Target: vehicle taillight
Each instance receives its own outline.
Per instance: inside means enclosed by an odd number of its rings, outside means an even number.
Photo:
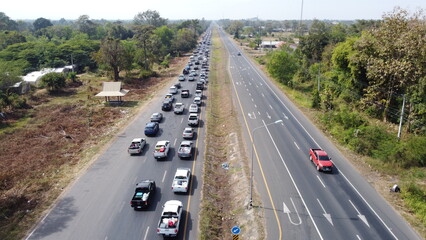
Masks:
[[[160,232],[160,230],[161,229],[157,228],[157,232]]]
[[[178,229],[177,229],[174,230],[176,234],[178,231]]]

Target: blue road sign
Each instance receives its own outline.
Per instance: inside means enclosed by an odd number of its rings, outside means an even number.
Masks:
[[[233,226],[231,230],[232,234],[238,235],[240,232],[241,231],[239,227],[238,226],[234,226],[234,228]]]

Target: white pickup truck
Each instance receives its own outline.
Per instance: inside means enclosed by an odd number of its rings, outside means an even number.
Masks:
[[[157,230],[157,234],[162,235],[165,237],[176,237],[178,234],[182,211],[183,206],[181,201],[175,200],[169,200],[164,204],[163,209],[160,220],[158,224]]]
[[[178,192],[182,192],[187,193],[188,191],[191,178],[191,170],[188,168],[178,168],[176,171],[172,185],[172,190],[174,193]]]
[[[166,158],[168,154],[170,147],[170,142],[165,140],[161,141],[158,141],[155,147],[153,154],[156,159],[162,158]]]

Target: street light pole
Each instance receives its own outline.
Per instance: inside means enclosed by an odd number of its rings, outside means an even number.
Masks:
[[[250,195],[249,208],[252,208],[253,206],[253,184],[254,166],[254,160],[253,156],[255,139],[254,136],[255,131],[261,128],[269,126],[269,125],[281,123],[284,121],[282,120],[281,119],[276,121],[265,125],[259,126],[253,129],[251,133],[252,141],[251,160],[251,168],[250,187]]]

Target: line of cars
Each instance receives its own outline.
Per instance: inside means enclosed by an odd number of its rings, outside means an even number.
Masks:
[[[178,82],[169,88],[169,92],[162,101],[162,111],[172,111],[176,114],[182,115],[186,113],[185,104],[177,101],[179,90],[182,86],[181,83],[187,79],[189,82],[196,81],[196,88],[192,102],[188,108],[188,127],[184,128],[182,135],[183,140],[178,147],[177,154],[180,159],[193,158],[195,150],[194,144],[191,140],[195,137],[195,127],[200,125],[199,114],[202,104],[204,86],[207,82],[209,67],[209,50],[211,31],[207,31],[187,65],[183,70],[183,74],[178,77]],[[162,213],[157,228],[157,234],[167,237],[173,237],[178,235],[180,220],[183,208],[182,202],[177,200],[169,200],[164,204]],[[149,206],[156,189],[156,184],[154,180],[141,180],[136,186],[134,194],[130,202],[131,207],[136,210],[140,209],[144,209]],[[171,188],[172,192],[177,193],[188,193],[190,188],[192,173],[190,168],[178,167],[174,176]],[[146,124],[144,132],[147,137],[154,136],[160,131],[160,124],[163,118],[163,112],[156,112],[151,115],[151,122]],[[156,143],[153,152],[154,159],[160,159],[167,158],[170,152],[171,144],[170,140],[161,140]],[[142,153],[146,143],[146,138],[136,138],[132,140],[127,152],[132,155]],[[189,89],[180,89],[180,98],[189,98],[191,94]]]

